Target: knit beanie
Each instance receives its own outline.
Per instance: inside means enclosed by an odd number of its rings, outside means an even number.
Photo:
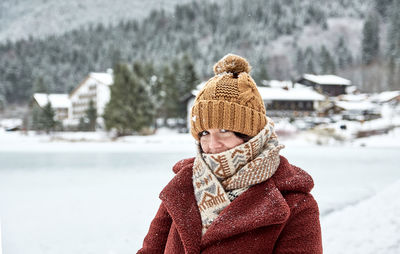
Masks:
[[[236,55],[228,54],[220,60],[214,66],[214,70],[215,76],[208,80],[196,97],[191,112],[191,134],[196,140],[200,140],[198,134],[205,130],[212,129],[223,129],[244,134],[251,137],[257,135],[263,128],[267,122],[265,106],[254,81],[249,74],[251,68],[246,59]]]

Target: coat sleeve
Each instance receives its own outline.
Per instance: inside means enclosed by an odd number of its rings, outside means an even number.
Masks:
[[[322,253],[322,241],[318,206],[311,194],[294,194],[289,198],[286,199],[291,209],[291,214],[276,242],[273,254],[284,254],[289,253],[294,254],[294,253],[298,254],[302,253],[307,254],[318,254]]]
[[[164,253],[165,246],[168,236],[172,222],[172,220],[167,210],[163,204],[161,204],[157,213],[155,217],[151,222],[149,230],[143,242],[143,247],[136,254]]]

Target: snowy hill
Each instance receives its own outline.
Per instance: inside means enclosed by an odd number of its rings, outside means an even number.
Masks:
[[[152,9],[162,9],[170,10],[178,3],[183,4],[191,0],[171,0],[167,1],[163,0],[149,0],[145,1],[135,0],[115,0],[111,1],[103,0],[87,0],[83,1],[77,0],[64,1],[54,0],[2,0],[0,3],[0,42],[9,39],[13,41],[22,38],[26,38],[30,35],[34,37],[40,37],[53,34],[61,34],[84,25],[101,23],[106,24],[117,24],[120,20],[135,19],[141,19],[147,16]]]
[[[88,0],[81,3],[75,0],[64,3],[53,0],[18,0],[13,3],[9,0],[2,0],[0,4],[0,69],[6,71],[0,72],[0,100],[4,103],[25,103],[30,97],[38,80],[43,79],[48,86],[51,93],[67,93],[90,72],[101,72],[112,67],[116,63],[130,63],[137,61],[151,62],[159,70],[186,54],[195,61],[195,68],[199,78],[204,79],[210,76],[211,64],[228,52],[235,53],[246,57],[253,67],[252,76],[256,82],[269,79],[286,80],[293,80],[304,73],[327,74],[336,74],[350,80],[363,92],[376,92],[386,90],[397,90],[395,79],[386,78],[385,69],[387,59],[382,59],[382,66],[375,66],[375,71],[364,71],[361,61],[362,32],[366,17],[379,2],[378,12],[385,21],[385,8],[389,8],[391,0],[380,1],[376,0],[337,0],[305,1],[254,0],[251,5],[246,0],[200,1],[189,0],[181,1],[179,6],[173,7],[177,1],[148,1],[144,4],[137,1],[117,0],[110,3],[103,0]],[[381,55],[386,57],[387,33],[388,22],[381,22]],[[4,43],[4,37],[9,39],[25,37],[32,33],[37,37],[58,33],[45,39],[19,40],[12,43]],[[363,78],[362,73],[372,74],[369,78]],[[98,25],[103,23],[114,23],[114,25]],[[86,24],[86,29],[79,29]]]

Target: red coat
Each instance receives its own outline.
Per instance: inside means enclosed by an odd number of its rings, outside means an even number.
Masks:
[[[229,254],[236,253],[240,254],[273,253],[305,253],[309,254],[322,253],[321,233],[317,203],[309,192],[313,186],[313,180],[308,174],[299,168],[288,163],[287,159],[281,156],[281,161],[278,169],[273,177],[264,182],[253,186],[234,200],[231,204],[222,211],[209,228],[202,238],[201,235],[201,222],[199,210],[195,199],[192,181],[192,168],[194,159],[181,160],[174,167],[175,176],[159,195],[162,202],[158,211],[150,226],[149,231],[143,242],[143,247],[137,252],[141,254],[157,253],[180,254],[178,253]]]

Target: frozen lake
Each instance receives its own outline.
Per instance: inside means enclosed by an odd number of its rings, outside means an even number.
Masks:
[[[192,156],[194,151],[192,144],[184,143],[171,149],[137,149],[129,150],[108,148],[93,151],[79,148],[79,152],[73,150],[67,151],[17,151],[7,152],[4,148],[0,153],[0,212],[3,254],[76,253],[135,253],[140,246],[159,203],[158,194],[173,175],[171,168],[176,161]],[[287,157],[291,163],[303,168],[313,176],[315,184],[313,194],[317,200],[323,217],[350,204],[356,203],[374,194],[400,178],[398,163],[399,148],[338,147],[298,146],[289,146],[280,153]]]

